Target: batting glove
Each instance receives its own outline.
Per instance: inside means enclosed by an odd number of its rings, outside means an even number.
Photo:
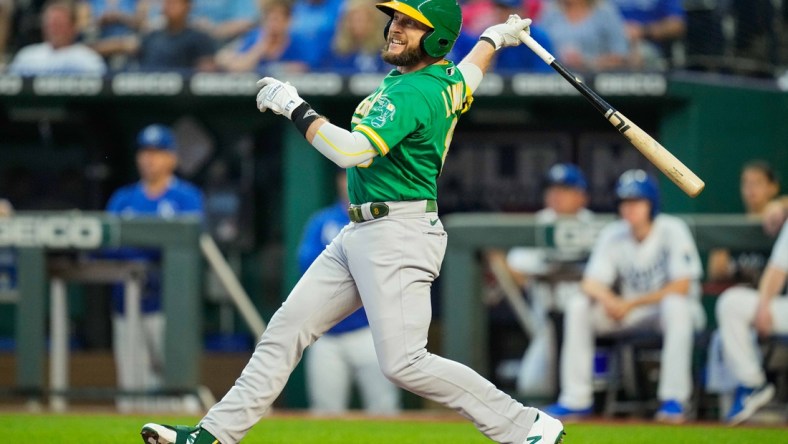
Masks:
[[[292,121],[292,114],[295,109],[305,102],[298,94],[296,88],[289,84],[289,82],[283,82],[271,77],[265,77],[257,81],[257,86],[262,87],[257,96],[257,106],[261,113],[269,109],[276,114],[283,115]]]
[[[530,29],[531,19],[521,19],[518,15],[514,14],[509,16],[508,20],[504,23],[494,25],[488,28],[481,34],[480,39],[488,42],[493,45],[496,51],[504,47],[511,47],[518,46],[521,42],[519,35],[522,30],[530,35]]]

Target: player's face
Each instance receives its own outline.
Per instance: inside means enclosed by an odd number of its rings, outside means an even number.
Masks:
[[[622,201],[619,205],[619,212],[621,217],[628,222],[630,226],[637,230],[641,229],[650,225],[651,223],[651,204],[649,200],[645,199],[628,199]]]
[[[748,168],[743,171],[741,177],[740,188],[742,200],[748,213],[753,214],[758,214],[762,212],[767,203],[777,195],[779,191],[777,184],[769,180],[767,176],[762,170],[755,168]]]
[[[173,153],[159,149],[142,149],[137,152],[137,163],[138,169],[141,179],[145,182],[155,181],[167,178],[174,172],[177,161]]]
[[[382,53],[382,57],[384,61],[395,66],[402,67],[412,67],[420,63],[427,56],[421,48],[420,43],[423,36],[430,28],[410,17],[395,11],[388,34],[387,43]]]
[[[577,188],[559,185],[554,185],[547,188],[545,195],[545,206],[554,210],[557,214],[570,216],[575,214],[586,206],[587,200],[586,194],[581,190]]]

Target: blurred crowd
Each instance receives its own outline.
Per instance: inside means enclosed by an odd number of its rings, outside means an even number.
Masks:
[[[253,72],[275,75],[309,72],[385,72],[391,68],[379,59],[386,16],[375,9],[371,0],[0,0],[0,69],[21,75],[113,72],[120,71],[180,71]],[[464,18],[463,30],[449,59],[460,60],[486,27],[513,13],[533,18],[532,36],[569,68],[578,71],[666,70],[674,68],[725,71],[767,76],[776,74],[781,60],[781,31],[788,12],[788,1],[757,0],[460,0]],[[550,71],[524,46],[520,50],[501,54],[493,69],[500,73]]]

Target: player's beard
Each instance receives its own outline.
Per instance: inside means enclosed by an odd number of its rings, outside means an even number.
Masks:
[[[412,48],[408,48],[399,54],[393,54],[389,51],[387,46],[382,50],[381,57],[383,61],[392,65],[406,67],[417,65],[427,55],[420,46]]]

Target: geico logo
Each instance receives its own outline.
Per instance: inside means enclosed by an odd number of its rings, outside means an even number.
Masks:
[[[102,222],[96,218],[78,217],[74,218],[68,217],[16,217],[5,219],[0,219],[0,246],[66,248],[95,248],[101,245],[103,237]]]
[[[16,95],[22,90],[23,82],[22,78],[20,76],[10,75],[0,75],[0,95]]]
[[[515,93],[519,95],[562,95],[579,94],[571,84],[558,76],[534,74],[519,74],[512,77],[512,88]]]
[[[242,95],[246,96],[253,94],[257,91],[256,82],[260,76],[253,74],[222,74],[200,73],[195,75],[191,78],[190,85],[190,89],[193,94],[198,95]]]
[[[114,94],[121,95],[176,95],[182,92],[183,86],[183,79],[181,75],[176,73],[153,73],[149,74],[131,73],[122,73],[115,76],[112,80],[112,90]]]
[[[664,95],[667,89],[667,82],[665,77],[660,74],[600,74],[595,77],[595,89],[601,94],[636,95]]]
[[[562,249],[586,249],[590,250],[597,238],[601,229],[605,224],[588,223],[577,221],[559,221],[554,228],[554,243],[557,248]]]
[[[42,95],[58,95],[81,96],[96,95],[102,90],[103,80],[101,77],[91,76],[43,76],[34,78],[33,85],[33,90],[35,94]]]

